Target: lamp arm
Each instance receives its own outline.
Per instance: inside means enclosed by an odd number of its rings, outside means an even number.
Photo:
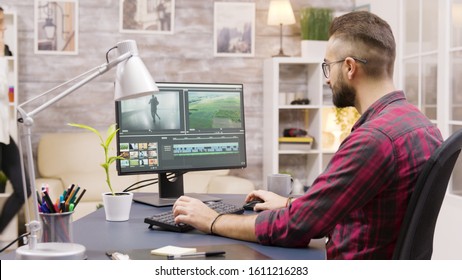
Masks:
[[[32,117],[60,100],[81,87],[91,81],[95,78],[105,73],[112,68],[118,64],[130,58],[134,54],[127,52],[110,62],[106,63],[94,68],[96,71],[82,80],[77,83],[53,98],[43,104],[35,109],[26,114],[27,117]],[[76,78],[68,81],[54,88],[58,88],[68,84]],[[18,106],[18,108],[23,108],[21,107],[31,101],[28,101]],[[45,93],[51,92],[50,90]]]
[[[59,88],[64,86],[89,74],[97,70],[97,69],[102,66],[98,66],[91,69],[84,73],[80,74],[80,75],[73,78],[72,79],[65,82],[52,88],[47,91],[40,94],[18,105],[22,107],[29,103],[30,103],[58,89]]]

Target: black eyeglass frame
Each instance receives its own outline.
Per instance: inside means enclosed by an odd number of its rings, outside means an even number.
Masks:
[[[328,79],[330,75],[330,66],[337,63],[344,62],[347,58],[351,58],[362,63],[367,64],[367,61],[368,60],[355,57],[350,56],[343,59],[337,61],[329,62],[324,61],[322,64],[322,67],[323,73],[326,79]]]

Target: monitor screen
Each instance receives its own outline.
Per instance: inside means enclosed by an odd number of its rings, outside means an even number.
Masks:
[[[118,175],[148,174],[153,172],[158,174],[159,191],[158,198],[154,197],[154,205],[162,203],[156,200],[164,200],[166,205],[171,205],[173,200],[184,194],[182,174],[188,171],[221,169],[242,168],[246,167],[245,127],[244,122],[243,84],[209,84],[187,83],[157,83],[160,90],[153,95],[116,102],[116,119],[119,130],[117,136],[117,153],[125,159],[117,162]]]

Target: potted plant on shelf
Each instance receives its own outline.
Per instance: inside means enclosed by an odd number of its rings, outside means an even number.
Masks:
[[[133,193],[127,192],[115,192],[111,182],[109,167],[119,159],[125,159],[119,156],[110,156],[109,153],[111,146],[111,144],[118,130],[115,124],[111,124],[107,130],[107,137],[105,140],[102,134],[94,128],[86,125],[73,123],[69,123],[68,125],[79,128],[85,129],[92,132],[98,136],[100,140],[100,144],[104,151],[104,161],[101,165],[105,172],[106,183],[110,191],[102,194],[104,208],[106,216],[106,220],[111,221],[125,221],[129,219],[130,210],[133,197]]]
[[[300,13],[301,39],[301,49],[302,57],[307,57],[315,59],[319,59],[323,57],[328,37],[328,33],[329,27],[332,21],[332,10],[328,8],[322,8],[309,7],[301,9]]]

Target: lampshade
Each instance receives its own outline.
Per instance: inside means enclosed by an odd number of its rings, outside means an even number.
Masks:
[[[291,4],[289,0],[271,0],[269,8],[267,24],[270,25],[288,25],[293,24],[296,22]]]
[[[138,97],[146,95],[151,95],[159,90],[155,82],[139,56],[136,42],[132,40],[128,40],[117,43],[117,49],[120,56],[128,52],[132,52],[132,56],[128,59],[118,64],[117,67],[115,85],[115,91],[114,100],[121,100]]]

